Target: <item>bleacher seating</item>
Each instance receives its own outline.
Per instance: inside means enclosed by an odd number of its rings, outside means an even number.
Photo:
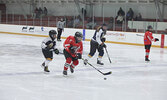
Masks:
[[[56,27],[56,25],[57,21],[61,18],[67,18],[65,19],[69,21],[67,23],[73,19],[74,19],[74,16],[64,16],[66,17],[62,16],[44,16],[41,18],[34,18],[30,15],[25,16],[28,18],[26,18],[22,15],[13,14],[9,14],[7,15],[2,15],[1,19],[1,23],[4,24],[11,24],[22,25],[39,26],[43,26]],[[104,19],[101,17],[94,17],[95,23],[96,21],[96,26],[93,28],[97,28],[98,26],[103,24],[103,20],[108,26],[108,24],[112,24],[115,25],[111,27],[110,30],[117,31],[124,31],[125,28],[122,27],[126,27],[126,31],[137,31],[133,29],[129,29],[127,24],[128,24],[126,21],[126,26],[124,22],[124,26],[120,25],[117,24],[116,21],[115,21],[112,23],[110,23],[110,17],[105,17]],[[86,28],[86,25],[88,22],[89,17],[85,17],[84,26],[85,24],[84,28]],[[160,20],[152,19],[143,19],[143,21],[151,21],[155,22]],[[82,22],[81,24],[74,28],[83,28]],[[167,19],[163,20],[166,22],[167,22]],[[115,20],[117,19],[113,19]],[[67,25],[66,27],[68,27]]]

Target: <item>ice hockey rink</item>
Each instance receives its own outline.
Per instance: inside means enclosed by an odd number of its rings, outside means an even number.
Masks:
[[[48,74],[44,73],[42,68],[40,66],[45,59],[44,58],[41,51],[41,42],[46,37],[38,37],[19,35],[4,34],[0,34],[0,100],[167,100],[167,49],[155,48],[151,48],[150,58],[151,62],[147,63],[143,60],[145,55],[144,47],[140,46],[136,46],[116,44],[106,43],[108,52],[109,50],[109,55],[112,61],[111,65],[105,52],[103,59],[104,65],[102,66],[96,64],[97,54],[91,59],[89,61],[90,63],[103,72],[107,72],[112,71],[112,75],[105,76],[100,73],[88,65],[84,65],[82,60],[80,60],[80,64],[75,68],[75,71],[72,75],[69,70],[67,78],[62,75],[63,67],[65,60],[64,56],[61,54],[57,55],[55,54],[52,62],[50,63],[49,68],[51,72]],[[85,41],[83,43],[84,47],[83,58],[86,58],[89,51],[89,42]],[[63,49],[63,41],[57,42],[57,46],[60,50],[61,53]],[[104,80],[105,77],[108,80]]]

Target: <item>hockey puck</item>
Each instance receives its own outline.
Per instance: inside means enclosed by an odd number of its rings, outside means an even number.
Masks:
[[[107,78],[104,78],[105,81]]]

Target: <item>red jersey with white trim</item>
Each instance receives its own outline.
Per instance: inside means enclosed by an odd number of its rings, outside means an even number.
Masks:
[[[82,54],[83,50],[83,45],[82,41],[81,41],[77,43],[76,44],[76,40],[74,36],[71,36],[67,37],[67,38],[64,43],[63,45],[65,49],[72,57],[76,57],[77,52],[78,53]],[[70,52],[70,47],[74,48],[75,52],[73,53]]]
[[[152,36],[152,32],[148,31],[146,31],[144,37],[144,45],[151,45],[152,43],[153,40],[154,42],[154,37]]]

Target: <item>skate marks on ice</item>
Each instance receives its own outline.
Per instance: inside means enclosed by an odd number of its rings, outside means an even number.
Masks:
[[[2,44],[1,46],[0,44],[1,47],[0,52],[1,56],[4,55],[8,55],[13,56],[11,55],[18,56],[24,56],[22,55],[26,56],[29,55],[29,56],[33,55],[34,56],[38,56],[42,54],[40,54],[41,50],[39,47],[31,45],[27,45],[17,44]]]
[[[163,55],[163,58],[161,58],[165,61],[160,64],[159,63],[158,64],[159,60],[158,58],[154,59],[154,54],[151,54],[151,56],[153,56],[150,62],[146,63],[143,58],[143,54],[144,54],[143,49],[144,48],[140,47],[128,46],[121,45],[123,49],[119,49],[120,47],[120,46],[113,44],[107,44],[108,46],[109,53],[112,63],[110,64],[107,57],[106,52],[104,55],[103,59],[104,65],[102,66],[97,64],[96,59],[98,57],[98,53],[96,51],[96,54],[91,58],[90,63],[95,66],[96,66],[101,69],[99,70],[112,69],[110,70],[119,68],[118,69],[138,67],[154,67],[163,65],[162,66],[166,65],[165,58],[166,60],[165,55]],[[17,58],[14,56],[24,57],[23,59],[26,59],[27,57],[27,60],[30,64],[30,59],[39,61],[35,64],[41,64],[39,63],[43,61],[42,55],[41,48],[40,49],[41,41],[43,39],[39,39],[35,37],[32,37],[34,41],[40,41],[39,43],[33,43],[33,41],[29,42],[28,38],[24,39],[26,37],[20,36],[18,36],[20,38],[21,37],[20,41],[24,41],[22,43],[18,42],[15,42],[9,43],[9,41],[4,41],[4,43],[0,44],[1,47],[0,52],[1,56],[7,59],[7,56],[9,57],[8,59],[12,59]],[[84,48],[83,57],[86,58],[89,52],[89,42],[85,42],[84,40]],[[57,61],[52,63],[62,63],[61,67],[62,66],[63,66],[64,60],[64,56],[62,55],[54,55],[57,56],[53,59]],[[57,42],[57,45],[60,50],[63,51],[63,41],[59,42]],[[156,57],[159,52],[159,48],[154,48],[153,50],[152,48],[152,53],[156,53]],[[77,67],[85,67],[87,68],[83,68],[87,70],[88,65],[85,66],[81,60],[78,62],[82,63]],[[132,54],[136,54],[136,52],[138,52],[138,56],[137,54],[134,60],[133,56],[128,56],[129,54],[134,55]],[[129,48],[130,50],[131,48],[135,49],[134,52],[129,52]],[[9,35],[7,35],[7,38],[14,38],[12,37]],[[26,63],[26,60],[22,60],[20,57],[20,60]],[[77,69],[75,70],[81,71],[84,69]],[[34,55],[37,58],[33,58]],[[17,36],[16,36],[13,37],[15,38],[17,38]],[[163,54],[166,54],[165,51]],[[88,70],[91,70],[89,67]],[[11,40],[14,41],[15,39]],[[126,49],[123,48],[126,47]],[[61,72],[60,72],[61,74],[63,73]],[[143,53],[141,53],[142,51]],[[62,59],[63,61],[61,61]],[[31,38],[30,39],[31,41]],[[25,42],[27,43],[24,43]],[[135,51],[136,50],[138,51]],[[123,51],[125,52],[122,52]],[[13,62],[14,64],[14,61]],[[40,70],[40,67],[39,68]]]
[[[5,73],[1,72],[0,75],[0,77],[9,76],[14,76],[12,77],[19,76],[25,76],[23,75],[27,76],[36,75],[41,75],[45,73],[43,72],[17,72]]]
[[[55,78],[74,78],[76,77],[72,74],[66,75],[68,76],[63,76],[62,71],[54,71],[47,73],[49,72],[45,72],[41,71],[37,72],[33,71],[35,72],[12,72],[8,73],[10,72],[6,73],[2,72],[0,73],[0,77],[23,77],[23,76],[28,78],[36,76],[36,77],[41,76],[39,78],[42,76],[50,77]]]

